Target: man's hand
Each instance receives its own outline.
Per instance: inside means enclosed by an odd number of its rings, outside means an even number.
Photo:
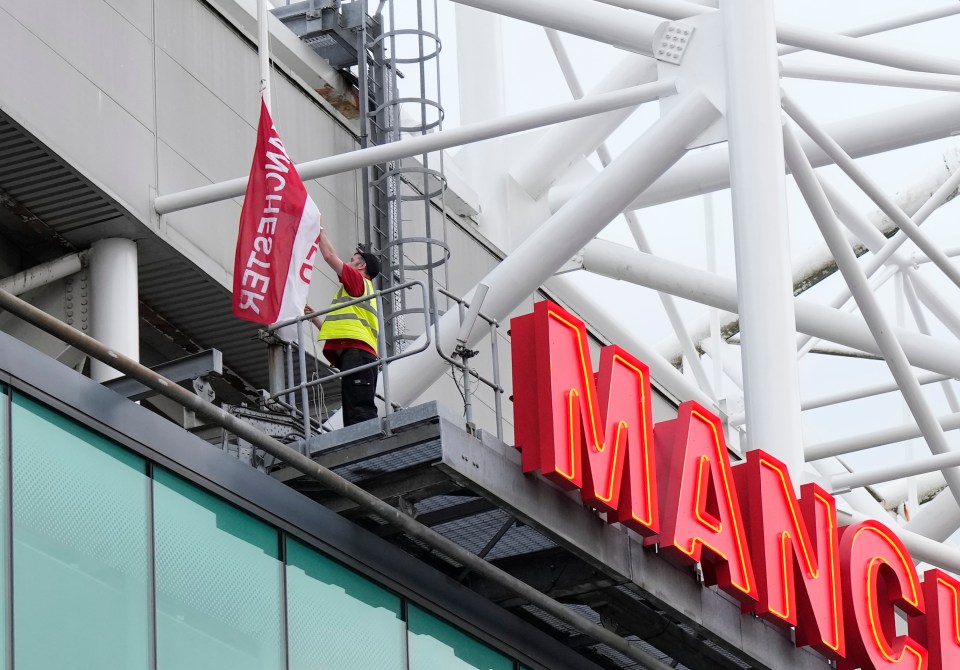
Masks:
[[[314,317],[309,320],[313,325],[319,329],[322,325],[323,321],[323,317]],[[310,314],[317,311],[308,304],[304,308],[304,315]]]

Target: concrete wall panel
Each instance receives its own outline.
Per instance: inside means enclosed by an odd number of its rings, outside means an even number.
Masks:
[[[149,34],[145,34],[112,7],[101,0],[88,0],[84,2],[73,2],[66,0],[0,0],[0,5],[25,29],[127,112],[148,128],[153,129],[152,51]],[[55,93],[61,83],[55,79],[39,79],[40,86],[49,86]],[[26,65],[31,61],[20,58],[20,62]]]
[[[22,66],[0,68],[0,108],[63,158],[129,209],[145,219],[149,219],[150,203],[149,187],[154,181],[153,136],[149,128],[94,83],[70,61],[56,52],[5,9],[0,8],[0,62]],[[113,58],[122,59],[124,55],[118,49]]]

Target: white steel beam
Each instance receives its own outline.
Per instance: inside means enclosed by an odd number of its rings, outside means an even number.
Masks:
[[[657,293],[677,337],[700,389],[712,397],[717,397],[707,377],[692,340],[686,331],[683,321],[671,295]],[[559,34],[551,29],[545,29],[550,44],[572,96],[576,99],[583,96],[583,91]],[[624,215],[631,233],[639,250],[652,253],[634,212],[625,212]],[[610,152],[601,138],[596,150],[601,164],[605,168],[613,161]],[[551,166],[551,162],[540,167],[545,174]],[[651,62],[652,77],[656,74]],[[537,170],[530,175],[541,174]],[[558,129],[554,127],[547,135]]]
[[[846,437],[831,440],[809,445],[805,448],[805,457],[808,462],[833,456],[837,456],[876,447],[922,437],[922,433],[916,423],[908,423]],[[937,421],[943,431],[950,431],[960,428],[960,414],[950,414],[937,417]]]
[[[484,303],[484,313],[492,319],[503,320],[560,267],[569,261],[577,251],[619,214],[638,189],[644,188],[684,154],[686,145],[715,120],[719,113],[701,93],[695,90],[679,101],[677,106],[640,137],[571,202],[540,226],[481,281],[490,287]],[[422,353],[398,360],[391,367],[391,400],[405,406],[421,395],[444,371],[446,364],[432,347]],[[452,351],[459,324],[456,310],[444,315],[437,325],[440,340],[435,344],[446,352]],[[479,340],[482,334],[475,332],[473,339]]]
[[[850,37],[861,37],[876,34],[919,24],[954,15],[960,14],[960,6],[956,2],[939,7],[931,8],[897,16],[867,24],[842,30],[838,34]],[[781,47],[779,54],[784,55],[801,51],[803,49],[792,47]]]
[[[795,482],[799,482],[803,464],[799,398],[799,377],[794,339],[796,330],[790,269],[789,232],[786,218],[784,164],[773,0],[754,0],[750,2],[727,2],[722,9],[727,78],[726,117],[730,151],[730,166],[739,315],[743,345],[741,352],[745,406],[751,448],[761,445],[786,464]]]
[[[649,56],[654,54],[654,43],[659,37],[659,29],[665,22],[661,19],[586,0],[525,0],[521,3],[514,0],[453,0],[458,3],[497,13],[509,17],[606,43],[619,48]]]
[[[924,536],[929,537],[932,541],[945,542],[960,526],[960,507],[949,491],[945,490],[940,493],[931,501],[922,506],[919,511],[907,525],[906,529]]]
[[[851,489],[944,470],[955,471],[954,468],[960,466],[960,451],[952,451],[948,453],[942,453],[927,457],[873,469],[853,472],[846,474],[833,476],[830,480],[830,491],[835,494],[844,492]]]
[[[920,532],[915,532],[913,521],[905,529],[891,523],[891,517],[883,507],[864,489],[854,489],[847,493],[840,496],[853,510],[838,509],[839,518],[843,525],[858,523],[867,519],[876,519],[888,525],[891,529],[904,543],[915,560],[923,561],[944,569],[954,571],[960,570],[960,553],[954,547],[948,547]],[[827,459],[811,464],[821,475],[827,478],[850,471],[836,459]],[[956,503],[948,492],[945,499],[957,510]],[[926,506],[920,510],[922,515],[926,509]],[[960,508],[956,513],[960,517]]]
[[[960,77],[953,75],[907,72],[891,69],[876,69],[848,68],[804,63],[782,62],[780,70],[783,77],[824,81],[919,89],[923,90],[960,91]]]
[[[0,280],[0,289],[16,296],[43,286],[76,273],[82,269],[86,252],[71,254],[33,267]]]
[[[889,381],[823,395],[801,401],[801,410],[806,411],[866,398],[893,392],[899,389],[896,381]],[[924,385],[952,379],[949,375],[927,372],[921,372],[917,377],[919,384]],[[737,414],[730,417],[730,422],[734,424],[741,424],[745,419],[744,414]]]
[[[870,288],[867,278],[859,267],[855,256],[844,236],[812,167],[807,161],[802,149],[789,125],[783,125],[783,132],[785,154],[802,195],[836,260],[838,267],[853,295],[902,394],[904,399],[920,430],[929,449],[935,454],[947,454],[952,450],[932,410],[923,395],[920,385],[912,371],[908,360]],[[951,469],[944,472],[945,478],[955,497],[960,501],[960,470]],[[747,413],[748,426],[752,418]]]
[[[799,50],[807,49],[844,57],[885,65],[902,69],[949,74],[960,74],[960,61],[923,54],[876,43],[858,40],[856,37],[926,21],[953,13],[940,10],[933,13],[916,14],[853,30],[848,34],[839,34],[781,22],[776,23],[776,41],[788,46],[781,53],[789,52],[789,47]],[[713,10],[689,2],[657,0],[601,0],[604,4],[631,9],[675,20],[707,13]],[[747,3],[753,6],[757,3]]]
[[[825,125],[826,132],[839,143],[847,155],[855,158],[876,154],[947,137],[960,132],[960,96],[945,95],[934,99],[902,106]],[[707,151],[692,153],[682,160],[629,205],[632,210],[720,190],[729,187],[729,160],[727,146],[723,144]],[[550,207],[555,210],[582,188],[584,184],[573,181],[551,189],[549,195]],[[830,157],[808,138],[801,138],[801,143],[811,163],[816,167],[833,163]]]
[[[630,282],[734,313],[737,308],[737,286],[734,280],[689,266],[637,251],[625,246],[595,238],[582,251],[583,269],[605,276]],[[861,318],[800,298],[793,298],[797,330],[862,351],[880,355],[881,351]],[[960,378],[960,344],[922,335],[913,331],[893,327],[893,331],[913,366]]]
[[[781,43],[786,45],[907,70],[947,74],[960,74],[960,61],[918,53],[874,42],[865,41],[854,38],[800,26],[780,23],[777,27],[777,38]]]
[[[866,173],[839,144],[826,132],[788,95],[783,94],[783,105],[785,110],[797,123],[861,189],[870,199],[874,201],[915,244],[930,257],[940,270],[949,277],[954,284],[960,287],[960,269],[953,265],[943,252],[927,237],[911,219]]]
[[[912,530],[913,522],[909,523],[906,528],[900,527],[890,522],[890,517],[885,514],[881,516],[873,517],[857,512],[852,512],[838,509],[839,519],[848,521],[847,525],[858,523],[871,518],[875,518],[886,524],[894,534],[900,538],[914,560],[924,562],[952,572],[960,572],[960,552],[957,548],[943,544],[941,540],[932,538],[925,533],[919,533]],[[956,508],[956,502],[947,494],[947,498]],[[920,509],[922,514],[927,506]],[[958,517],[960,517],[960,510],[958,510]]]
[[[316,179],[357,169],[371,165],[437,151],[567,121],[617,109],[634,106],[677,93],[674,81],[658,81],[605,94],[559,104],[547,108],[514,114],[490,121],[407,138],[399,141],[297,164],[296,169],[303,180]],[[171,194],[158,196],[154,203],[155,210],[160,215],[237,197],[245,193],[248,176]]]
[[[904,270],[919,298],[942,324],[956,337],[960,340],[960,316],[957,315],[955,307],[951,305],[943,298],[939,294],[921,274],[911,267],[907,266]]]
[[[915,290],[914,279],[919,279],[919,274],[914,271],[910,272],[902,272],[904,295],[909,308],[920,332],[927,335],[931,334],[928,324]],[[949,380],[944,380],[940,385],[950,410],[955,413],[960,412],[960,403]],[[908,269],[912,271],[913,267]]]
[[[624,108],[599,116],[584,117],[576,121],[553,127],[544,133],[524,156],[519,157],[508,171],[510,175],[532,198],[539,198],[552,183],[567,169],[571,162],[577,158],[591,153],[618,127],[634,112],[634,108]],[[590,97],[653,81],[657,76],[656,62],[651,59],[629,53],[589,93]]]
[[[112,350],[135,361],[139,361],[139,314],[137,245],[132,239],[110,238],[94,242],[90,252],[91,336]],[[121,372],[94,358],[91,362],[91,379],[101,382],[121,376]]]

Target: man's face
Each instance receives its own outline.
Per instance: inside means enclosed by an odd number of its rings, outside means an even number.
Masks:
[[[362,256],[358,253],[353,255],[347,264],[357,270],[362,271],[367,266]]]

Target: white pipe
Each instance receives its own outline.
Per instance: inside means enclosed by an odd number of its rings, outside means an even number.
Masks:
[[[910,264],[915,265],[930,263],[931,261],[926,255],[922,254],[914,253],[907,259]],[[960,247],[951,247],[943,250],[946,255],[951,258],[955,258],[960,255]]]
[[[584,92],[575,71],[574,67],[564,46],[559,32],[550,28],[545,28],[544,31],[565,81],[574,99],[578,99],[584,96]]]
[[[719,347],[715,346],[714,340],[712,339],[706,339],[701,342],[701,347],[713,360],[718,362],[722,370],[739,389],[743,391],[744,384],[742,376],[742,361],[734,357],[733,348],[719,340]]]
[[[915,279],[919,279],[919,275],[911,267],[900,274],[903,278],[903,290],[904,296],[920,332],[927,335],[932,334],[920,304],[915,288]],[[953,389],[952,383],[948,380],[944,380],[940,385],[951,412],[956,413],[960,412],[960,404]]]
[[[854,400],[861,399],[896,391],[899,387],[895,381],[890,381],[867,386],[820,396],[801,402],[801,409],[805,411],[824,407]],[[949,375],[927,372],[922,372],[917,377],[918,381],[923,385],[951,379]]]
[[[0,280],[0,289],[16,296],[79,272],[83,266],[85,253],[73,253],[55,260],[43,263]]]
[[[90,257],[91,321],[91,336],[113,350],[135,361],[139,361],[139,314],[137,244],[130,239],[110,238],[96,242],[91,246]],[[118,377],[120,373],[98,360],[91,360],[91,377],[96,381],[101,382]]]
[[[726,93],[727,106],[726,121],[730,152],[730,171],[739,314],[741,331],[744,398],[750,445],[762,445],[785,464],[797,483],[803,466],[803,447],[799,405],[799,379],[795,343],[796,328],[790,270],[789,231],[786,215],[783,148],[773,0],[753,0],[749,2],[726,2],[722,8],[727,80]]]
[[[932,212],[956,195],[960,182],[960,147],[953,147],[943,153],[935,168],[899,192],[895,198],[898,206],[913,217],[915,223],[920,226]],[[821,243],[808,249],[793,261],[793,279],[795,290],[802,292],[828,274],[832,274],[835,267],[833,259],[826,245]],[[868,259],[865,271],[871,277],[898,248],[908,239],[904,233],[897,231],[875,257]],[[872,225],[885,236],[897,230],[895,224],[879,210],[867,215]],[[706,338],[709,332],[709,319],[703,318],[688,325],[688,331],[697,339]],[[656,349],[666,358],[671,359],[678,355],[678,345],[674,341],[661,343]],[[851,297],[848,288],[844,285],[840,291],[828,304],[837,308],[842,307]],[[914,263],[924,262],[924,258],[915,254],[906,261]],[[959,249],[944,251],[949,256],[960,254]],[[726,327],[730,327],[732,315],[724,316]],[[851,213],[837,211],[843,221]],[[832,202],[836,208],[838,202]]]
[[[699,387],[712,398],[716,398],[692,340],[684,327],[682,319],[672,296],[662,293],[658,293],[663,308],[686,356]],[[583,89],[558,32],[550,28],[544,28],[555,57],[572,96],[577,99],[583,97]],[[638,250],[650,253],[650,247],[634,212],[625,212],[624,217]],[[583,128],[573,136],[565,139],[555,138],[543,144],[547,153],[551,153],[550,148],[566,147],[591,134],[591,129]],[[613,160],[603,140],[605,136],[596,138],[598,145],[595,150],[602,166],[607,167]],[[530,173],[531,176],[546,174],[551,168],[555,168],[560,158],[556,158]],[[632,72],[642,69],[651,69],[651,77],[656,77],[656,69],[648,58],[643,60],[643,68],[631,67],[628,71]],[[605,86],[613,89],[620,88],[624,82],[607,82],[601,84],[593,92],[601,93]],[[548,136],[557,130],[566,129],[573,125],[581,125],[583,121],[578,121],[547,131]],[[595,131],[601,119],[593,117],[591,128]],[[543,158],[535,146],[531,154]],[[640,58],[631,54],[627,59],[634,60]],[[626,70],[622,65],[614,72]],[[611,112],[611,114],[622,114],[622,112]],[[592,138],[589,147],[593,147]]]
[[[830,488],[833,493],[842,492],[847,490],[938,471],[955,468],[960,465],[960,450],[917,459],[913,459],[905,463],[899,463],[865,471],[860,471],[832,477],[830,481]]]
[[[891,517],[883,507],[863,488],[853,490],[840,496],[843,501],[852,507],[852,511],[839,508],[838,513],[843,525],[849,525],[869,519],[876,519],[887,525],[903,542],[915,560],[922,561],[950,571],[960,570],[960,552],[941,543],[950,533],[937,540],[930,538],[929,534],[914,528],[916,519],[903,528],[891,523]],[[827,478],[849,471],[837,459],[831,458],[811,464],[820,474]],[[945,497],[948,504],[952,504],[958,518],[960,518],[960,510],[948,492]],[[920,515],[937,502],[938,499],[921,508]]]
[[[930,257],[941,271],[949,277],[954,284],[960,287],[960,269],[954,266],[942,251],[922,233],[917,225],[866,173],[843,149],[836,141],[832,138],[803,110],[797,105],[789,95],[784,94],[782,99],[785,110],[798,124],[831,158],[894,222],[916,245]]]
[[[781,73],[783,77],[800,79],[920,89],[960,92],[960,77],[953,75],[936,74],[915,72],[906,72],[895,70],[860,69],[802,63],[784,62],[781,66]]]
[[[876,34],[919,24],[954,15],[960,14],[960,5],[953,3],[944,6],[922,10],[910,14],[906,14],[839,31],[839,34],[849,37],[861,37]],[[791,47],[781,47],[780,56],[801,51],[802,49]]]
[[[777,27],[777,37],[780,42],[786,45],[907,70],[948,74],[960,74],[960,61],[932,56],[893,47],[887,44],[876,43],[796,25],[779,23]]]
[[[894,480],[872,489],[882,497],[881,504],[889,511],[897,511],[903,504],[910,504],[912,513],[915,513],[922,508],[918,504],[932,500],[935,495],[944,489],[946,484],[940,471],[918,476],[909,480]],[[915,494],[911,489],[915,489]]]
[[[490,287],[483,310],[488,317],[499,320],[505,319],[541,284],[622,211],[624,205],[638,189],[642,189],[684,154],[686,145],[715,120],[718,112],[701,93],[695,91],[681,99],[675,108],[657,122],[607,168],[576,198],[540,226],[481,281]],[[391,389],[392,399],[402,405],[412,403],[442,374],[446,365],[431,346],[420,354],[401,359],[392,364],[391,380],[396,380]],[[452,311],[443,316],[438,324],[441,350],[451,352],[458,325],[458,314]]]
[[[682,0],[599,0],[603,3],[625,9],[629,9],[671,20],[679,20],[702,14],[712,13],[716,10],[709,7]]]
[[[806,460],[811,461],[844,454],[921,437],[922,433],[916,423],[909,423],[855,435],[809,445],[805,449]],[[960,414],[950,414],[941,416],[936,419],[943,431],[955,430],[960,428]]]
[[[583,269],[602,275],[631,282],[720,309],[735,312],[737,308],[737,287],[733,280],[692,267],[633,250],[628,247],[595,238],[582,251]],[[798,331],[803,332],[862,351],[879,355],[880,351],[862,319],[801,298],[793,299]],[[894,332],[912,365],[960,378],[960,344],[922,335],[912,331],[894,328]]]
[[[946,95],[934,99],[902,106],[826,125],[826,132],[836,140],[850,157],[862,157],[947,137],[960,131],[960,96]],[[632,209],[637,209],[727,188],[729,184],[729,166],[727,145],[723,144],[711,150],[692,153],[682,160],[628,206]],[[584,184],[573,181],[550,189],[549,197],[550,207],[555,210],[582,188]],[[831,164],[831,159],[808,138],[801,138],[801,143],[811,163],[816,167]]]
[[[267,6],[267,0],[258,0],[258,54],[260,77],[260,93],[269,112],[272,108],[270,76],[269,19],[270,15]]]
[[[624,108],[601,116],[585,117],[579,120],[551,128],[543,134],[523,156],[519,156],[509,171],[510,176],[533,198],[539,198],[576,158],[592,153],[600,144],[634,112],[634,108]],[[606,93],[656,80],[657,74],[656,62],[651,59],[629,53],[590,91],[589,96]]]
[[[960,339],[960,319],[951,305],[945,300],[939,294],[921,274],[911,267],[905,267],[904,269],[910,279],[917,296],[937,318],[954,336]]]
[[[884,31],[957,13],[941,9],[885,21],[881,23],[855,29],[845,34],[832,33],[803,26],[776,22],[776,40],[788,47],[779,51],[783,54],[796,50],[807,49],[890,66],[903,69],[930,72],[960,74],[960,61],[937,57],[855,39],[855,37]],[[712,11],[689,2],[654,0],[600,0],[605,4],[631,9],[674,20],[678,20]],[[747,4],[755,7],[756,2]]]
[[[675,82],[668,80],[647,84],[527,112],[518,113],[489,121],[407,138],[402,140],[303,163],[295,166],[303,180],[316,179],[357,169],[371,165],[432,152],[613,110],[642,104],[676,92]],[[159,215],[242,196],[245,192],[248,176],[158,197],[153,205]]]
[[[848,525],[856,523],[872,518],[876,518],[887,525],[894,534],[899,537],[915,561],[921,561],[948,571],[955,572],[960,571],[960,552],[954,547],[943,544],[943,540],[939,540],[910,530],[913,522],[909,523],[905,528],[890,523],[888,514],[881,517],[872,517],[856,512],[838,510],[838,514],[841,519],[849,520]],[[926,506],[921,509],[921,514],[925,510]],[[956,508],[956,503],[951,500]]]
[[[652,56],[654,51],[653,43],[659,38],[659,30],[665,21],[588,0],[524,0],[520,2],[513,0],[453,0],[458,3],[497,13],[501,15],[551,28],[608,44],[626,50]]]
[[[821,180],[833,207],[843,221],[852,228],[857,230],[860,236],[875,253],[867,262],[863,272],[871,278],[882,265],[893,259],[889,269],[910,261],[897,251],[908,238],[905,232],[898,230],[888,241],[881,236],[896,228],[895,223],[881,214],[873,215],[869,223],[854,209],[850,203],[825,181]],[[906,212],[915,211],[912,220],[919,227],[936,208],[955,192],[960,183],[960,165],[954,166],[959,152],[955,149],[944,153],[944,160],[948,169],[955,170],[934,189],[933,185],[942,174],[942,169],[938,168],[936,177],[925,176],[897,197],[896,205]],[[833,260],[828,248],[807,254],[805,264],[814,271]],[[851,298],[850,289],[845,284],[827,304],[838,309]],[[801,348],[809,345],[809,340],[803,336],[799,341]],[[912,269],[908,269],[908,273],[917,278],[919,283],[926,285]],[[960,321],[954,335],[960,338]],[[939,297],[933,294],[929,299],[936,302]],[[950,309],[944,308],[945,314],[950,314]],[[876,233],[871,232],[871,227],[878,229]],[[795,285],[797,275],[795,270]]]
[[[945,542],[960,526],[960,508],[948,489],[940,493],[931,501],[922,506],[919,511],[906,526],[906,529],[939,542]]]
[[[828,201],[790,126],[784,124],[783,131],[785,154],[802,195],[836,260],[839,269],[850,289],[891,373],[898,384],[904,399],[920,430],[929,449],[935,454],[947,454],[952,450],[910,367],[910,363],[870,288],[866,277],[858,265],[856,257],[845,239]],[[960,500],[960,470],[944,470],[945,478],[955,497]]]

